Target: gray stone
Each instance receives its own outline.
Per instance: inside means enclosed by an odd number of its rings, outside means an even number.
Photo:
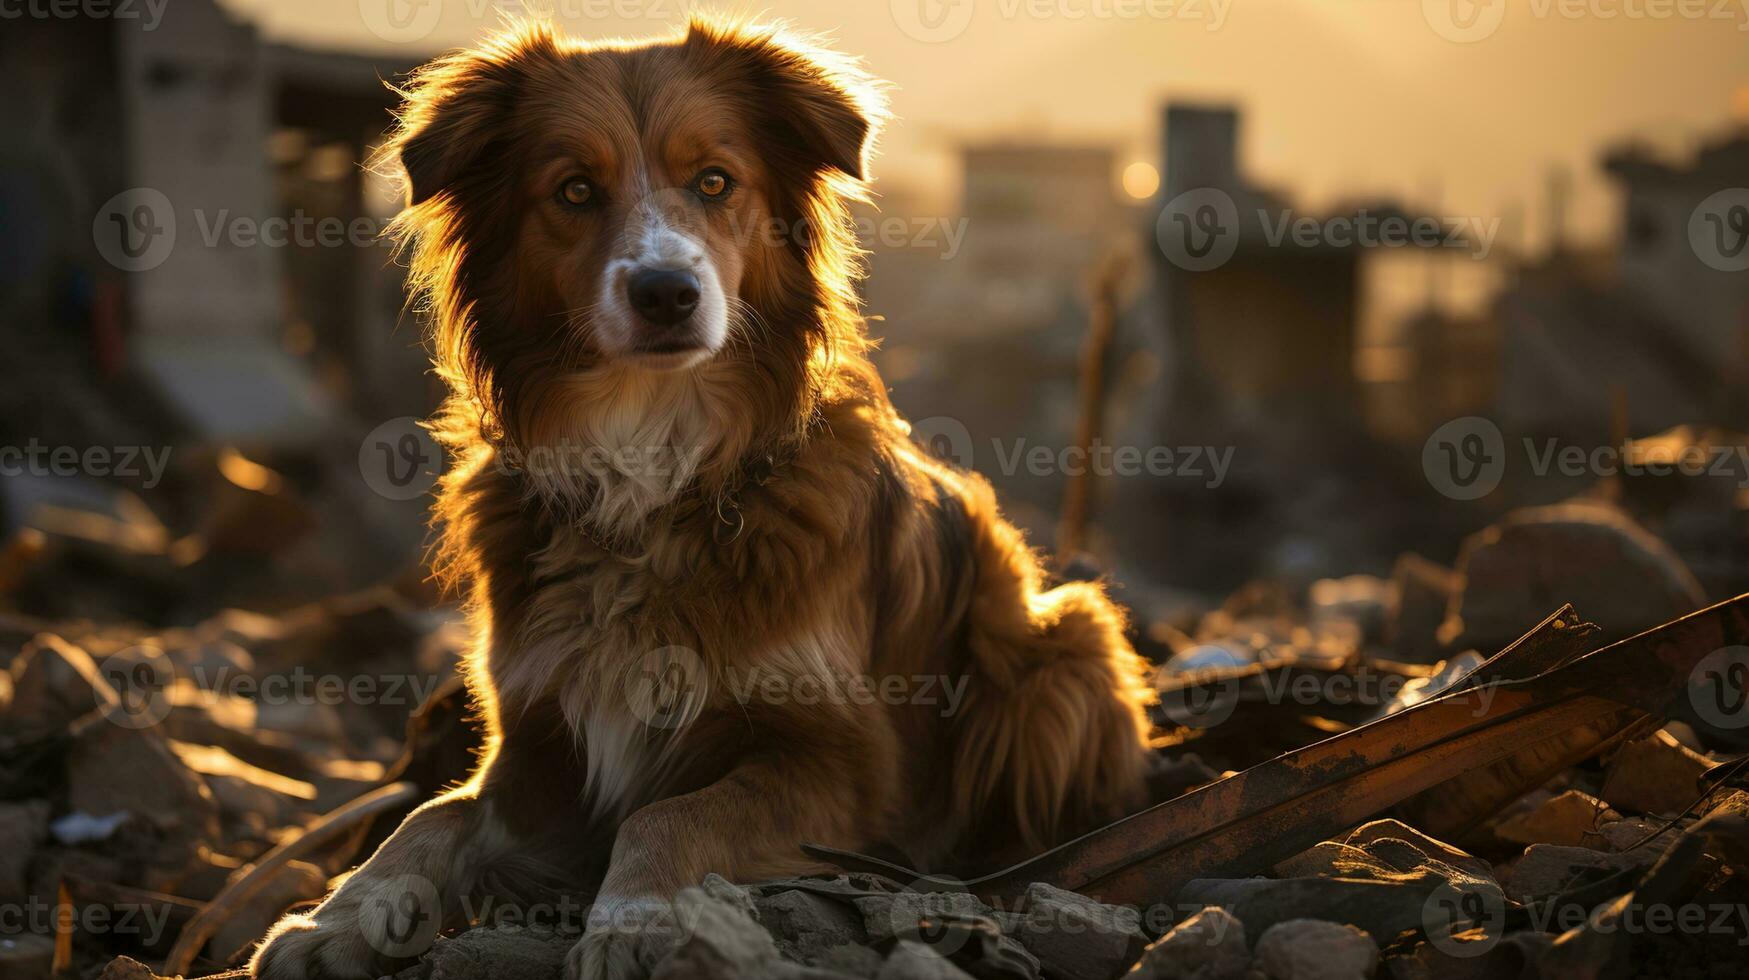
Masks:
[[[757,900],[758,918],[771,934],[779,949],[789,958],[814,964],[826,950],[836,947],[858,946],[868,940],[860,914],[849,903],[809,892],[790,890],[768,895]]]
[[[1138,927],[1138,915],[1133,909],[1102,904],[1081,895],[1041,882],[1030,885],[1025,898],[1025,914],[1019,917],[1012,933],[1038,960],[1048,975],[1066,980],[1105,980],[1135,962],[1147,939]]]
[[[708,873],[698,887],[705,897],[737,908],[750,917],[758,919],[760,914],[753,897],[749,890],[733,883],[715,873]]]
[[[1405,841],[1413,845],[1423,857],[1464,872],[1478,879],[1492,880],[1494,876],[1493,868],[1488,861],[1474,856],[1453,845],[1433,837],[1395,819],[1381,819],[1366,823],[1349,834],[1345,841],[1350,845],[1367,849],[1376,842],[1387,840]]]
[[[1587,848],[1544,844],[1528,847],[1504,883],[1505,895],[1517,901],[1526,903],[1556,895],[1619,871],[1650,866],[1660,857],[1657,849],[1643,848],[1616,854]]]
[[[1396,657],[1411,663],[1433,663],[1444,657],[1437,636],[1453,596],[1458,592],[1462,580],[1452,570],[1413,553],[1404,553],[1397,561],[1392,573],[1395,601],[1386,619],[1385,640]]]
[[[401,974],[416,973],[423,980],[557,980],[562,971],[566,954],[579,937],[574,934],[543,932],[518,928],[472,929],[451,938],[438,938],[419,966]]]
[[[1239,980],[1244,977],[1251,961],[1243,923],[1221,907],[1207,907],[1185,919],[1144,950],[1140,960],[1125,980]]]
[[[1273,869],[1279,877],[1388,877],[1390,872],[1405,871],[1423,867],[1449,874],[1454,871],[1468,877],[1492,881],[1494,871],[1488,862],[1394,819],[1381,819],[1364,824],[1340,840],[1326,841],[1277,864]]]
[[[1577,790],[1568,790],[1546,801],[1529,811],[1514,814],[1500,821],[1494,830],[1501,839],[1521,844],[1545,843],[1570,846],[1601,847],[1604,842],[1601,832],[1601,824],[1619,820],[1621,815],[1612,810],[1603,801]]]
[[[1690,807],[1701,795],[1700,777],[1713,765],[1708,759],[1687,748],[1668,732],[1658,731],[1646,738],[1628,742],[1619,749],[1611,761],[1600,795],[1610,805],[1628,813],[1674,816]]]
[[[1621,639],[1693,611],[1706,603],[1704,594],[1690,571],[1669,547],[1614,507],[1595,503],[1568,503],[1513,511],[1499,523],[1470,536],[1461,549],[1457,568],[1465,580],[1451,618],[1440,630],[1448,649],[1475,649],[1489,655],[1518,638],[1565,602],[1602,628],[1601,642]]]
[[[934,916],[974,917],[995,921],[990,908],[967,892],[923,892],[904,891],[886,895],[871,895],[854,899],[854,904],[863,917],[864,926],[870,942],[896,938],[913,938],[919,921]]]
[[[218,804],[205,783],[176,757],[164,738],[155,731],[102,722],[81,734],[69,757],[69,805],[72,810],[93,815],[107,815],[127,809],[152,824],[160,843],[146,858],[146,877],[140,884],[153,890],[175,893],[182,876],[204,862],[200,849],[218,838]]]
[[[906,940],[896,944],[876,975],[877,980],[972,980],[970,975],[926,945]]]
[[[640,949],[639,960],[653,963],[652,980],[729,980],[763,978],[780,972],[781,957],[770,935],[754,917],[752,902],[745,891],[712,875],[703,886],[685,889],[676,897],[674,913],[680,926],[679,942],[668,949],[673,937],[649,935],[649,940],[663,943],[665,952]]]
[[[1258,941],[1255,949],[1256,965],[1269,980],[1365,980],[1373,976],[1378,964],[1379,951],[1371,936],[1356,927],[1313,919],[1299,919],[1279,923],[1265,931]]]
[[[812,962],[814,966],[846,975],[863,978],[874,978],[883,966],[883,958],[879,952],[865,945],[843,945],[828,948],[818,952]]]

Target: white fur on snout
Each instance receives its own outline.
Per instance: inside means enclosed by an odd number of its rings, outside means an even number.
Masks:
[[[642,270],[691,271],[699,280],[700,292],[698,307],[689,321],[703,350],[680,366],[691,366],[715,354],[724,344],[728,331],[728,303],[710,255],[697,238],[672,220],[671,210],[686,206],[666,199],[669,194],[684,194],[678,191],[654,194],[645,204],[633,210],[623,240],[626,253],[609,260],[603,272],[601,309],[606,313],[598,327],[601,339],[611,355],[635,354],[640,331],[647,329],[630,304],[626,287],[631,276]]]

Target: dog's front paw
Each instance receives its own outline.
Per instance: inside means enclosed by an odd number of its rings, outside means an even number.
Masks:
[[[649,976],[654,965],[679,942],[678,922],[672,903],[656,898],[599,899],[591,910],[588,930],[567,954],[563,980],[641,980]]]
[[[370,980],[391,972],[428,949],[439,928],[435,890],[423,879],[408,877],[378,882],[356,881],[310,914],[285,916],[270,931],[249,962],[250,975],[261,980]]]
[[[376,975],[377,957],[354,920],[343,925],[336,918],[321,922],[309,915],[291,915],[279,920],[254,954],[249,965],[250,976],[264,980],[369,980]]]

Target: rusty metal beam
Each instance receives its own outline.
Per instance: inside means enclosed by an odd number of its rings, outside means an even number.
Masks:
[[[1465,774],[1509,760],[1526,749],[1588,726],[1593,733],[1664,712],[1685,688],[1691,671],[1708,655],[1725,647],[1749,644],[1749,595],[1744,595],[1576,658],[1560,645],[1533,641],[1571,610],[1555,614],[1511,648],[1483,665],[1490,678],[1282,756],[1138,813],[1002,871],[968,881],[933,877],[865,856],[808,844],[809,853],[849,869],[886,874],[923,889],[966,890],[1011,908],[1031,882],[1044,881],[1114,903],[1143,904],[1166,901],[1189,879],[1253,875],[1394,805]],[[1525,670],[1559,664],[1527,676]]]

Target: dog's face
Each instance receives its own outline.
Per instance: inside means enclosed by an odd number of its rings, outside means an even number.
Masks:
[[[774,176],[757,150],[753,123],[735,100],[712,97],[705,81],[689,73],[663,72],[637,106],[615,58],[589,56],[544,82],[551,96],[537,96],[530,125],[540,134],[527,156],[515,195],[522,215],[517,252],[532,293],[545,293],[600,357],[660,369],[692,368],[723,348],[748,266],[772,261],[763,229],[774,225],[769,194]]]
[[[531,372],[583,371],[604,365],[668,373],[697,369],[740,340],[754,357],[773,344],[794,351],[781,307],[807,305],[811,209],[828,178],[860,179],[871,127],[866,103],[844,74],[774,37],[695,23],[682,39],[646,45],[597,47],[560,42],[544,29],[527,30],[431,66],[412,90],[396,144],[414,205],[427,207],[455,245],[457,303],[473,306],[468,353],[502,387]]]

